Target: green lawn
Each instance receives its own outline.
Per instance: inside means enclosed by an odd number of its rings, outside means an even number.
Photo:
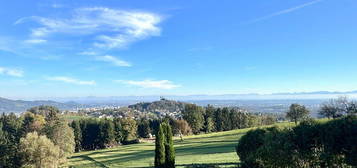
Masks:
[[[73,121],[74,120],[78,120],[91,118],[93,117],[88,116],[76,115],[72,115],[64,114],[66,115],[61,115],[61,118],[69,122]]]
[[[184,141],[180,142],[178,138],[174,141],[176,152],[176,163],[177,167],[183,167],[194,164],[214,164],[223,167],[234,167],[239,161],[239,160],[235,151],[235,147],[240,137],[246,133],[249,129],[243,129],[239,130],[235,130],[231,131],[207,134],[184,137]],[[154,160],[154,143],[143,143],[139,144],[122,146],[110,149],[83,152],[75,154],[69,161],[69,165],[77,168],[100,167],[121,167],[125,168],[130,167],[141,168],[153,166]],[[287,123],[278,124],[283,126],[292,125]]]

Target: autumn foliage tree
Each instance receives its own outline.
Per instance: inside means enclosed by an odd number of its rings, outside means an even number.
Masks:
[[[25,138],[21,138],[20,143],[20,150],[21,152],[24,156],[24,163],[23,167],[44,168],[56,168],[59,166],[60,154],[60,148],[53,143],[50,139],[43,135],[38,136],[37,132],[32,132],[34,133],[28,133]]]

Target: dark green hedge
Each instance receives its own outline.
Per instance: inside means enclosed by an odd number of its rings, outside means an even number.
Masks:
[[[264,167],[300,167],[305,168],[336,167],[350,167],[357,166],[357,116],[349,116],[344,118],[336,119],[322,123],[312,120],[304,121],[294,128],[284,128],[274,127],[254,130],[250,131],[240,139],[236,149],[237,154],[240,158],[243,167],[253,167],[257,168]]]

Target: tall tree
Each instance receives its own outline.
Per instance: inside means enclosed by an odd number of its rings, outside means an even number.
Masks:
[[[214,113],[214,117],[215,125],[216,129],[215,130],[219,132],[219,131],[223,131],[224,123],[224,121],[221,108],[217,108]]]
[[[148,120],[143,118],[143,119],[140,120],[138,126],[138,136],[142,138],[149,138],[150,136],[150,132],[151,132],[150,128],[150,124]]]
[[[47,137],[52,140],[53,143],[59,147],[60,151],[60,158],[59,160],[61,164],[66,162],[67,161],[67,157],[71,156],[75,149],[75,139],[73,131],[74,130],[70,127],[69,127],[68,123],[64,121],[59,121],[52,125],[51,126],[46,133]]]
[[[137,124],[135,120],[128,118],[124,119],[122,119],[121,122],[122,129],[123,133],[122,132],[123,137],[123,141],[127,142],[130,141],[137,139]]]
[[[1,142],[2,146],[2,150],[0,153],[0,161],[3,167],[21,167],[21,164],[22,156],[18,153],[19,149],[19,143],[20,139],[23,134],[21,128],[22,124],[22,120],[18,118],[15,114],[12,113],[7,115],[3,114],[1,115],[0,119],[0,123],[2,123],[2,133],[4,137],[1,139],[5,140]]]
[[[105,119],[100,122],[100,144],[101,148],[111,147],[115,145],[115,130],[113,122],[110,120]]]
[[[115,135],[115,139],[117,143],[121,143],[122,139],[123,139],[122,130],[121,122],[120,118],[116,118],[112,121],[114,122]]]
[[[230,119],[231,121],[230,117],[229,113],[230,115],[230,113],[229,109],[226,107],[225,106],[222,110],[222,123],[223,131],[226,131],[231,130],[231,126],[232,128],[231,124]]]
[[[167,168],[174,168],[175,166],[175,150],[173,145],[172,134],[171,126],[169,124],[165,124],[165,129],[167,130],[163,132],[167,133],[165,135],[166,138],[165,143],[165,163]]]
[[[0,165],[2,165],[6,166],[6,161],[7,159],[6,160],[7,152],[7,141],[5,131],[3,131],[3,125],[1,121],[0,122]]]
[[[75,145],[75,152],[80,152],[82,149],[82,131],[80,125],[80,121],[78,120],[74,120],[71,124],[72,129],[73,129]]]
[[[100,148],[99,144],[100,134],[99,136],[100,129],[98,120],[94,119],[86,119],[81,121],[82,139],[82,145],[83,149],[90,150],[98,149]]]
[[[292,104],[289,109],[289,110],[286,115],[286,117],[292,121],[294,121],[296,125],[297,123],[297,122],[307,118],[308,117],[310,112],[309,111],[305,106],[297,104]]]
[[[201,129],[203,128],[204,122],[203,113],[204,115],[204,109],[201,107],[194,104],[187,104],[185,107],[184,111],[182,113],[184,119],[188,122],[192,129],[193,133],[197,134],[200,133]]]
[[[208,133],[214,131],[214,127],[215,128],[213,117],[214,119],[214,114],[215,108],[213,107],[214,106],[208,105],[205,110],[204,117],[204,132]]]
[[[240,125],[240,120],[241,116],[239,112],[234,109],[231,109],[229,114],[231,129],[238,129]]]
[[[41,132],[46,122],[44,117],[41,115],[33,114],[35,113],[25,112],[21,117],[22,122],[23,120],[22,129],[22,133],[25,135],[30,132]]]
[[[155,168],[164,168],[165,166],[165,137],[163,128],[160,124],[159,129],[156,134],[155,145]]]

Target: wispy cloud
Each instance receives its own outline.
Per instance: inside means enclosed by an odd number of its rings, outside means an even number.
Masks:
[[[93,51],[84,51],[77,54],[82,55],[91,55],[89,56],[97,55],[97,53]]]
[[[36,16],[22,18],[15,22],[15,24],[20,24],[27,21],[34,21],[40,24],[41,27],[33,28],[30,36],[37,39],[39,38],[43,39],[52,34],[59,33],[79,36],[80,35],[90,35],[90,37],[94,36],[93,40],[93,44],[95,47],[109,49],[126,47],[130,44],[153,36],[159,36],[161,31],[158,25],[162,20],[161,16],[157,14],[148,12],[143,12],[123,10],[119,10],[101,7],[94,7],[92,8],[81,8],[74,10],[73,15],[68,18],[51,18]]]
[[[23,77],[24,72],[22,70],[10,68],[2,67],[0,67],[0,75],[4,75],[16,77]]]
[[[95,85],[96,83],[96,82],[92,80],[93,81],[87,81],[79,80],[74,78],[62,76],[59,76],[55,77],[49,77],[45,79],[53,81],[58,81],[72,84],[81,85]]]
[[[113,56],[107,55],[105,56],[97,56],[96,59],[97,61],[101,61],[111,63],[116,66],[127,67],[131,67],[132,65],[128,62],[125,61]]]
[[[262,17],[252,20],[244,24],[250,24],[265,20],[272,18],[276,16],[287,14],[298,10],[304,8],[321,2],[325,0],[313,0],[313,1],[306,3],[290,8],[279,11]]]
[[[40,39],[31,39],[23,41],[26,43],[33,44],[37,44],[46,43],[47,41],[48,40]]]
[[[138,86],[144,88],[148,88],[165,89],[173,89],[181,86],[176,84],[175,85],[172,81],[166,80],[145,80],[141,81],[127,80],[116,80],[115,82],[121,83],[129,85]]]

